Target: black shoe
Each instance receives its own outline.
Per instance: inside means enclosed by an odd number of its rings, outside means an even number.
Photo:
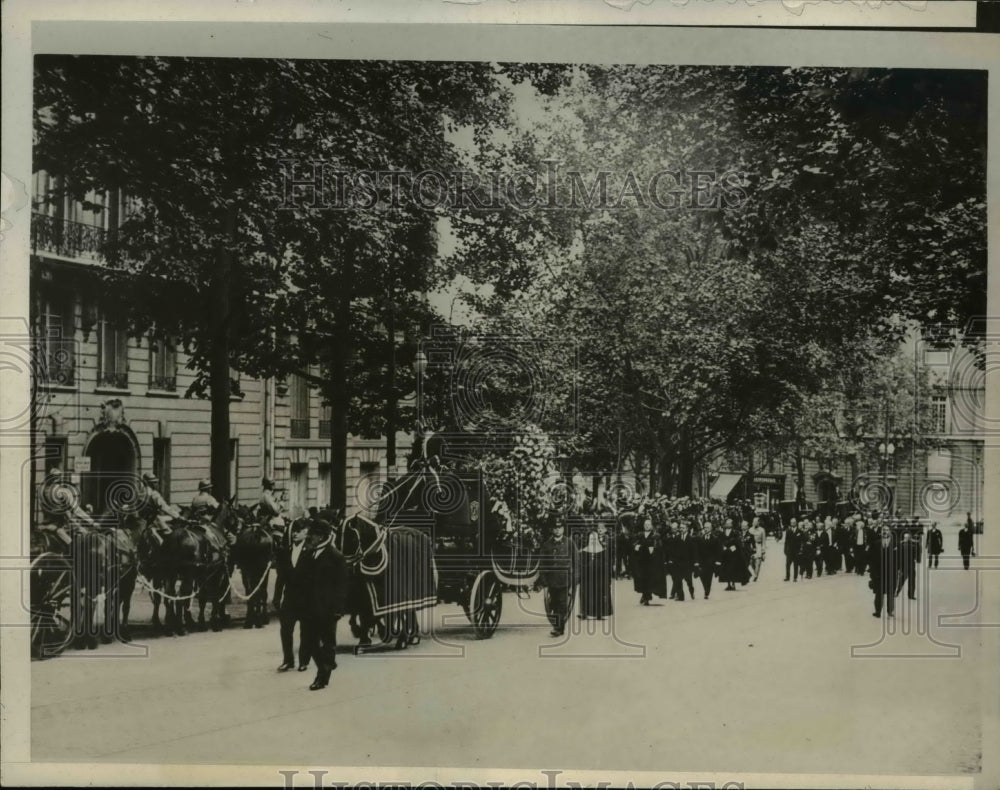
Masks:
[[[294,663],[290,661],[286,661],[276,669],[279,672],[286,672],[294,668]]]
[[[785,576],[784,581],[790,581],[790,578]]]
[[[873,612],[873,617],[879,618],[880,616],[881,618],[881,613],[879,612]]]
[[[552,637],[556,637],[561,636],[563,632],[557,629],[553,629],[550,633],[551,638]]]
[[[301,672],[307,671],[309,667],[309,663],[303,663],[305,664],[300,664],[298,667],[298,671]]]
[[[319,690],[324,688],[328,685],[329,679],[328,673],[323,675],[318,675],[310,686],[310,690]]]

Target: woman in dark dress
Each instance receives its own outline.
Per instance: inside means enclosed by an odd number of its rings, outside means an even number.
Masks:
[[[720,537],[721,549],[721,564],[718,575],[719,581],[727,584],[725,591],[734,591],[736,582],[745,585],[749,580],[749,572],[747,566],[744,543],[740,531],[735,528],[731,519],[727,519]]]
[[[606,530],[603,524],[599,524],[590,531],[587,540],[578,557],[581,589],[581,611],[580,618],[585,619],[592,617],[598,619],[610,616],[613,612],[611,597],[611,584],[614,567],[613,552],[607,539]]]

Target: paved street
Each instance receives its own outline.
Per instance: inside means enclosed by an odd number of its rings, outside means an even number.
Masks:
[[[937,627],[937,615],[967,612],[974,600],[974,572],[962,572],[959,557],[947,557],[932,575],[931,640],[922,626],[924,609],[906,609],[905,590],[894,623],[901,633],[883,638],[883,623],[874,618],[866,580],[851,574],[785,583],[781,545],[771,540],[761,580],[735,592],[714,589],[710,600],[696,599],[641,608],[629,581],[617,581],[613,635],[581,631],[557,646],[539,612],[542,596],[505,595],[501,626],[491,640],[476,641],[457,606],[437,606],[438,636],[408,650],[355,657],[346,623],[340,626],[339,666],[329,688],[315,693],[306,689],[313,673],[275,673],[280,657],[276,620],[265,629],[146,640],[147,658],[122,658],[120,645],[32,664],[32,760],[45,761],[316,764],[570,768],[654,770],[742,770],[758,772],[945,773],[976,771],[980,760],[980,630]],[[920,606],[926,605],[928,580],[920,579]],[[852,658],[852,646],[874,645]],[[149,616],[137,597],[138,617]]]

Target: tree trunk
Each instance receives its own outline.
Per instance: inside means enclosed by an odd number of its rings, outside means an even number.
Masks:
[[[795,458],[797,477],[797,485],[798,491],[796,499],[798,507],[804,507],[805,503],[805,485],[804,462],[801,450],[800,448],[796,450]]]
[[[331,434],[331,508],[346,515],[347,503],[347,458],[349,427],[348,414],[351,400],[349,374],[352,355],[351,322],[351,310],[353,283],[354,253],[353,240],[349,234],[344,237],[342,245],[342,276],[335,298],[337,309],[332,344],[330,372]]]
[[[390,481],[394,479],[397,460],[396,455],[397,406],[396,387],[396,346],[395,342],[396,326],[395,319],[394,286],[390,282],[388,298],[386,324],[388,339],[387,351],[388,357],[388,376],[385,400],[386,448],[386,478]]]
[[[677,495],[681,497],[688,497],[692,496],[695,464],[693,454],[688,447],[683,447],[679,456],[678,465]]]
[[[216,497],[221,500],[231,497],[230,484],[230,419],[229,408],[231,391],[230,374],[231,363],[229,329],[231,314],[230,287],[235,263],[236,225],[236,205],[231,203],[225,208],[223,242],[213,274],[211,289],[212,318],[211,345],[209,356],[209,378],[211,402],[211,457],[210,461],[211,477]]]

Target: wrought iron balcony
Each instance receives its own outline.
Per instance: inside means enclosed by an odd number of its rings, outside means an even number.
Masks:
[[[310,438],[310,423],[309,419],[303,419],[293,418],[291,421],[291,438],[304,439]]]
[[[168,377],[150,377],[149,384],[149,388],[153,390],[172,392],[176,391],[176,378],[172,376]]]
[[[128,389],[128,376],[127,372],[101,372],[98,378],[97,385],[100,387],[107,387],[117,389]]]
[[[72,386],[75,382],[75,361],[74,357],[75,345],[71,339],[53,340],[49,339],[45,344],[44,348],[40,349],[42,362],[39,368],[39,378],[46,384],[62,386]]]
[[[72,258],[103,259],[108,235],[104,229],[83,223],[72,221],[35,212],[32,216],[31,231],[31,248],[33,253],[46,252]]]

